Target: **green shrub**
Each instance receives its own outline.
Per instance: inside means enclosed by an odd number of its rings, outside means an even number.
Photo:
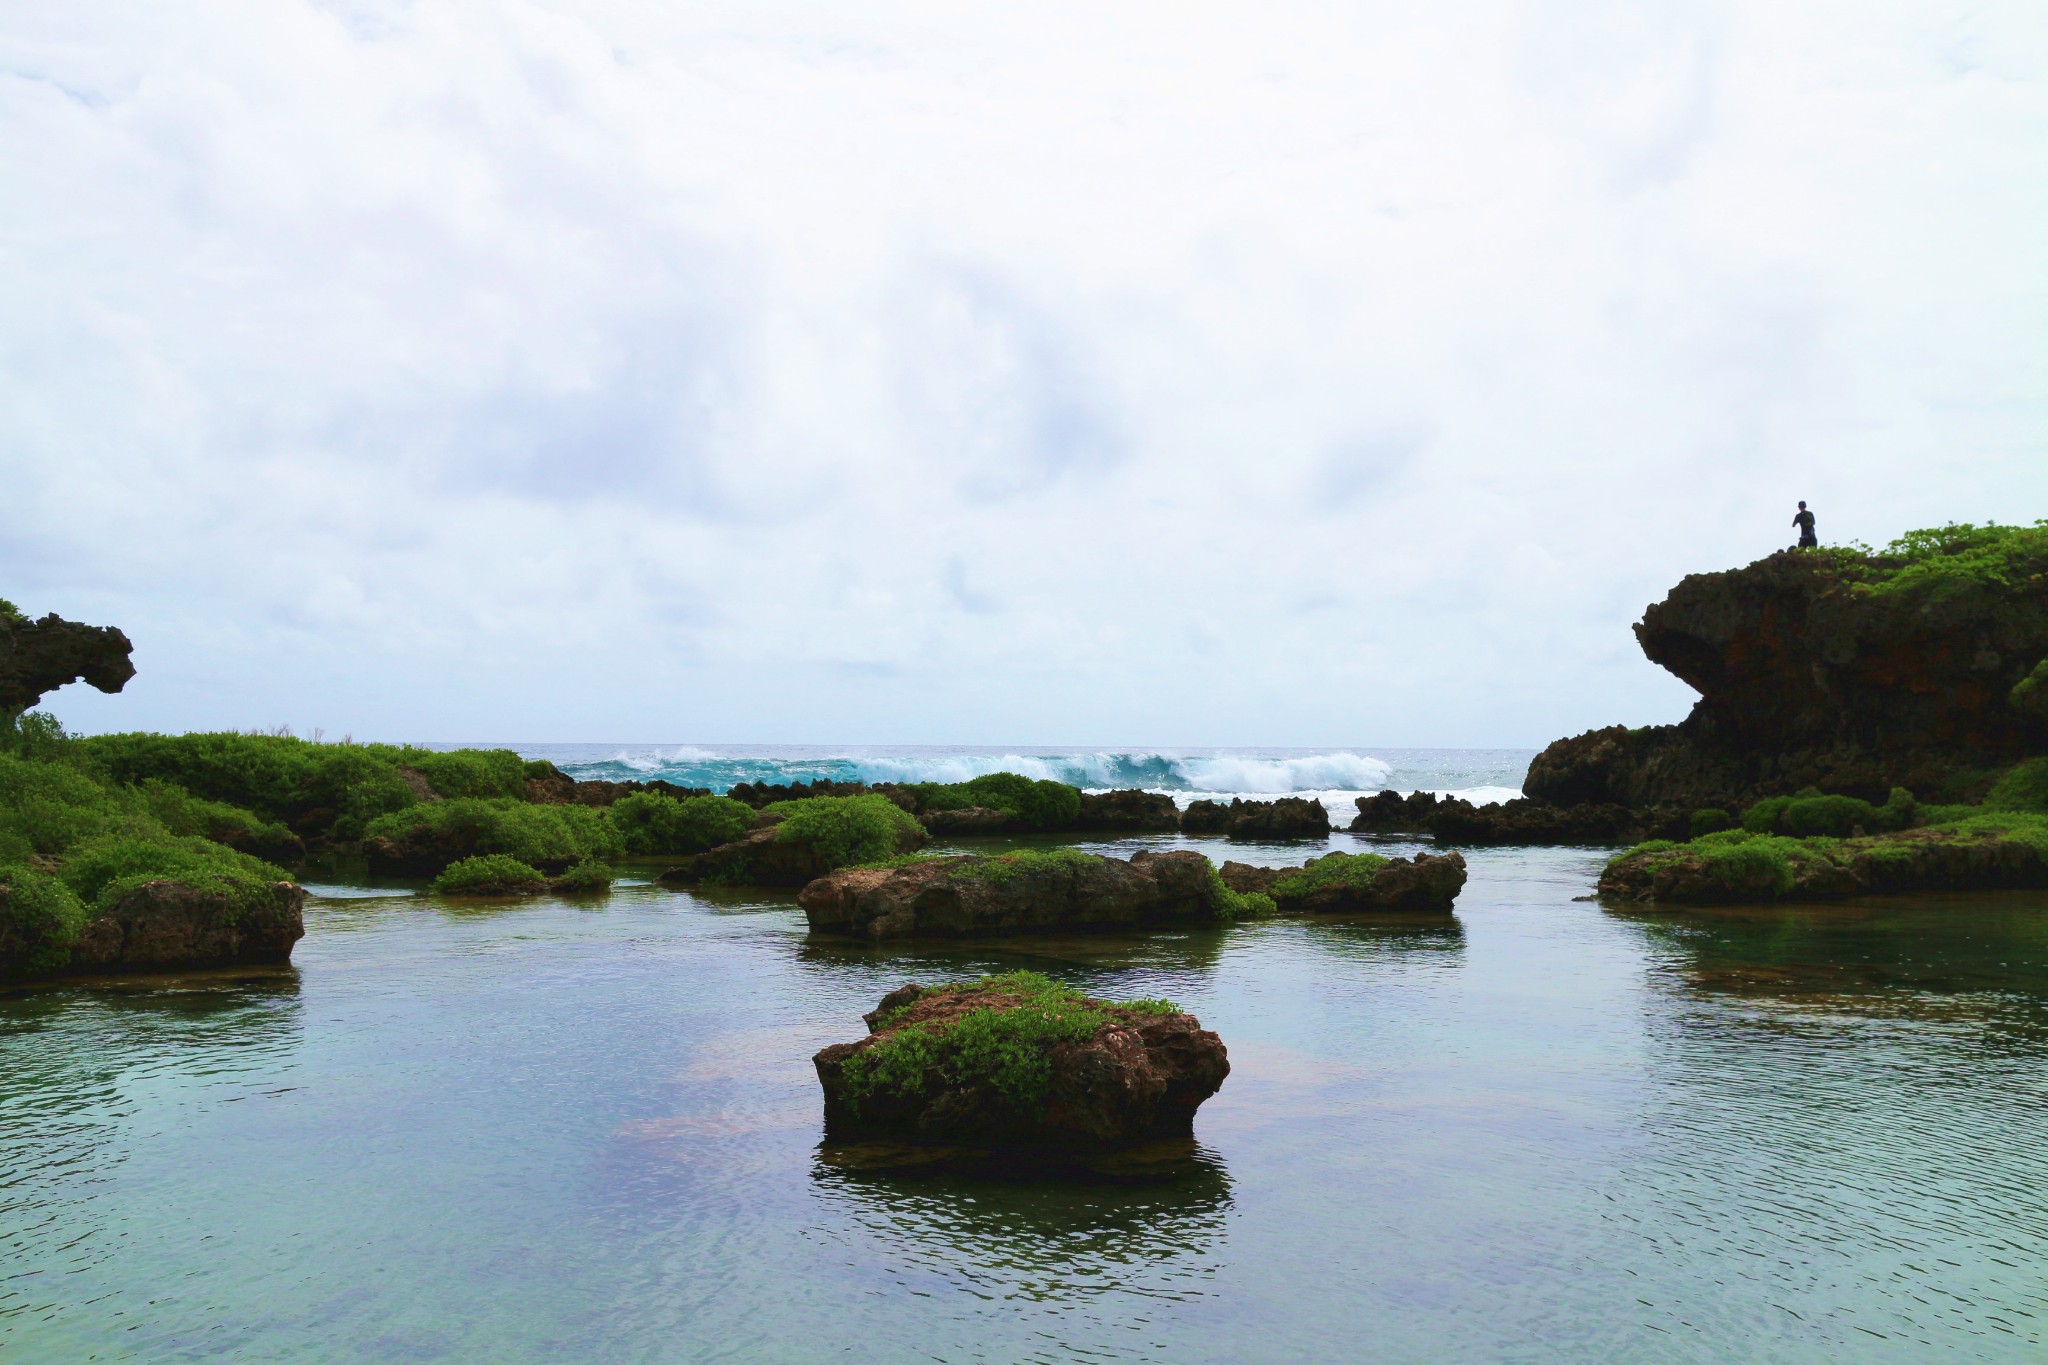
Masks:
[[[59,876],[87,906],[106,910],[134,889],[153,881],[165,880],[224,895],[231,909],[237,912],[270,903],[275,883],[291,879],[282,868],[199,837],[151,836],[141,837],[113,835],[81,845],[67,854]]]
[[[742,803],[723,796],[702,796],[678,799],[655,793],[635,792],[621,798],[607,809],[608,818],[620,834],[627,851],[638,854],[689,854],[701,852],[738,839],[751,827],[756,812]]]
[[[903,842],[914,842],[923,832],[916,820],[884,796],[869,794],[850,797],[811,797],[768,805],[766,812],[785,816],[776,834],[777,839],[807,845],[827,866],[836,867],[871,861],[896,854]]]
[[[416,848],[425,843],[453,857],[504,854],[533,865],[561,865],[619,856],[625,849],[618,831],[600,810],[582,806],[533,804],[501,798],[487,799],[469,798],[417,805],[378,817],[366,826],[365,835]]]
[[[135,793],[107,786],[67,763],[31,761],[0,755],[0,862],[24,862],[30,853],[61,854],[80,842],[118,833],[144,835],[165,832]]]
[[[1861,572],[1867,590],[1891,593],[1915,588],[1925,591],[1967,584],[1986,584],[2012,588],[2037,579],[2048,570],[2048,520],[2027,527],[1959,523],[1907,532],[1875,555]]]
[[[2048,659],[2043,659],[2010,690],[2009,701],[2014,710],[2025,716],[2048,722]]]
[[[232,846],[290,847],[296,839],[282,824],[265,821],[245,809],[195,796],[181,788],[150,778],[138,790],[143,805],[172,835],[187,836],[197,835]]]
[[[1029,1110],[1043,1099],[1050,1080],[1050,1050],[1061,1043],[1086,1041],[1112,1014],[1073,989],[1032,972],[1015,972],[940,989],[974,988],[1001,992],[1019,998],[1014,1009],[973,1008],[945,1023],[923,1023],[904,1027],[846,1060],[843,1073],[849,1100],[857,1111],[864,1100],[879,1094],[915,1094],[935,1069],[947,1085],[987,1084],[1019,1110]],[[1143,1013],[1176,1013],[1179,1007],[1165,1000],[1141,1000],[1120,1006]],[[877,1021],[885,1029],[902,1016],[900,1010]]]
[[[491,854],[461,859],[453,863],[434,878],[430,889],[443,894],[490,894],[545,890],[548,881],[537,869],[515,858],[502,854]]]
[[[587,860],[572,867],[549,883],[551,890],[567,894],[595,894],[608,892],[614,879],[612,869],[605,863],[594,860]]]
[[[56,717],[44,712],[34,711],[12,714],[0,709],[0,753],[31,759],[49,759],[61,753],[69,737]]]
[[[1011,772],[997,772],[954,784],[922,783],[909,785],[921,811],[941,811],[978,807],[1006,811],[1030,827],[1043,830],[1071,826],[1080,812],[1080,789],[1056,781],[1036,780]]]
[[[1985,807],[2006,810],[2048,811],[2048,758],[2035,758],[2015,765],[1999,777],[1985,797]]]
[[[1776,898],[1792,888],[1795,875],[1787,850],[1781,846],[1788,841],[1770,837],[1762,837],[1699,848],[1705,874],[1731,892],[1760,899]]]
[[[172,736],[141,733],[96,736],[70,741],[70,747],[100,766],[117,782],[139,784],[153,778],[298,828],[318,828],[344,839],[359,838],[378,817],[412,807],[421,800],[398,770],[403,765],[417,770],[438,795],[454,799],[523,798],[528,764],[509,750],[438,751],[378,744],[318,743],[291,736],[215,732]]]
[[[523,799],[526,792],[526,761],[510,749],[434,751],[407,748],[402,751],[403,761],[424,776],[437,794],[445,798],[476,798],[503,797]]]
[[[1718,808],[1703,808],[1692,813],[1689,824],[1689,836],[1695,838],[1729,829],[1735,826],[1735,822],[1728,811]]]
[[[22,867],[0,867],[0,887],[6,888],[0,907],[6,921],[0,924],[0,936],[22,944],[19,968],[26,975],[60,970],[70,959],[70,951],[90,915],[75,892],[56,877]]]
[[[1768,834],[1777,829],[1780,818],[1793,798],[1783,796],[1762,799],[1745,810],[1741,824],[1744,830],[1753,833]]]
[[[1849,796],[1833,795],[1793,799],[1787,804],[1778,822],[1779,831],[1795,837],[1827,836],[1837,838],[1848,837],[1858,829],[1869,832],[1878,828],[1877,810],[1869,802]]]

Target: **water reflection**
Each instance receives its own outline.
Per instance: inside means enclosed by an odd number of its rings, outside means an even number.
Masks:
[[[1634,926],[1652,952],[1653,984],[1706,998],[1795,1011],[1987,1026],[2032,1046],[2048,1037],[2048,896],[2038,892],[1998,892],[1963,896],[1876,898],[1819,905],[1712,908],[1672,914],[1609,907],[1609,916]]]
[[[1305,940],[1319,951],[1340,958],[1384,964],[1393,963],[1422,967],[1455,967],[1462,964],[1466,945],[1466,930],[1454,917],[1404,918],[1385,917],[1370,919],[1319,919],[1299,921]]]
[[[906,1267],[942,1275],[994,1297],[1069,1301],[1125,1291],[1177,1299],[1201,1293],[1218,1262],[1231,1206],[1231,1181],[1219,1157],[1191,1140],[1099,1162],[1091,1175],[996,1171],[956,1157],[906,1169],[899,1152],[821,1146],[811,1174],[816,1196],[862,1231],[882,1254]]]

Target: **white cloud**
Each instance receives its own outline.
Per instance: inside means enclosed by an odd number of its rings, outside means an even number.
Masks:
[[[1741,563],[1786,541],[1792,499],[1813,501],[1825,536],[1876,539],[1930,521],[2048,516],[2048,23],[2032,5],[1506,4],[1032,6],[429,2],[0,7],[0,594],[131,632],[142,673],[121,698],[60,694],[59,713],[88,728],[297,723],[384,737],[1530,744],[1601,721],[1675,718],[1689,695],[1636,655],[1625,626],[1683,572]]]

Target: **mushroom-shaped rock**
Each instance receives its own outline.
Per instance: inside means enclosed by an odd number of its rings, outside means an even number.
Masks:
[[[912,1141],[1081,1153],[1189,1135],[1196,1108],[1219,1089],[1230,1068],[1226,1049],[1195,1017],[1162,1000],[1121,1004],[1097,1000],[1030,972],[932,988],[909,985],[891,993],[866,1017],[871,1033],[859,1041],[828,1046],[813,1057],[824,1094],[826,1129],[832,1137],[888,1137]]]

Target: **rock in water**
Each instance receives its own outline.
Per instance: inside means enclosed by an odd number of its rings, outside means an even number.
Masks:
[[[73,974],[190,969],[288,962],[295,943],[303,936],[304,889],[291,882],[272,883],[259,904],[235,904],[225,893],[166,880],[145,883],[87,921],[71,946],[69,962],[45,970]],[[20,974],[22,957],[37,944],[12,942],[0,931],[0,976]],[[9,889],[0,886],[0,926],[10,922],[5,903]]]
[[[1180,815],[1171,797],[1163,793],[1132,789],[1094,793],[1082,792],[1080,800],[1080,811],[1074,827],[1081,830],[1108,830],[1142,832],[1174,832],[1180,828]]]
[[[1127,862],[1068,849],[987,857],[942,858],[896,866],[852,867],[832,872],[806,884],[798,896],[813,932],[879,939],[1127,929],[1147,924],[1216,922],[1220,907],[1208,860],[1196,852],[1137,853]]]
[[[136,671],[129,657],[133,646],[120,630],[65,621],[53,614],[33,623],[0,610],[0,715],[32,708],[44,694],[79,679],[108,694],[119,692]]]
[[[823,1089],[827,1134],[1082,1153],[1189,1135],[1196,1108],[1219,1089],[1230,1068],[1221,1038],[1167,1002],[1112,1003],[1088,998],[1033,973],[1017,973],[932,989],[910,984],[888,995],[866,1018],[871,1033],[861,1041],[826,1046],[813,1059]]]

